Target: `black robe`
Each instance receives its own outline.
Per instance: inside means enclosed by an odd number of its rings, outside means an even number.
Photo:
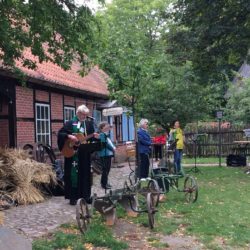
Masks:
[[[94,151],[91,148],[91,144],[81,144],[78,150],[78,178],[77,187],[72,187],[71,180],[71,172],[73,157],[69,158],[65,158],[64,167],[64,175],[65,195],[65,199],[76,200],[80,198],[84,198],[88,202],[90,198],[91,194],[91,153]],[[73,134],[73,121],[71,120],[66,123],[58,132],[58,145],[60,152],[63,147],[68,134]],[[94,125],[91,119],[85,121],[86,126],[86,130],[88,135],[94,133]],[[94,141],[91,138],[90,141]]]

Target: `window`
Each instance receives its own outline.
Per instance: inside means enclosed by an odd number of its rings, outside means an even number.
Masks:
[[[50,106],[47,104],[42,104],[36,103],[36,142],[41,142],[45,144],[49,144],[50,145],[51,138],[50,133],[51,135],[50,128]]]
[[[75,108],[73,107],[64,107],[64,122],[66,122],[72,119],[75,115]]]

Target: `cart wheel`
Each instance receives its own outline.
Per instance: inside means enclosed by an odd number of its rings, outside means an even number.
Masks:
[[[154,198],[152,194],[153,193],[148,193],[147,196],[147,209],[149,224],[150,228],[152,229],[154,228],[154,224],[155,220],[154,219],[154,215],[156,211],[154,204]]]
[[[198,197],[198,186],[195,180],[192,176],[188,176],[185,178],[184,185],[184,189],[186,201],[189,203],[193,203],[196,202],[196,201]]]
[[[88,206],[85,200],[86,199],[80,198],[82,199],[78,199],[76,206],[76,218],[78,226],[81,232],[84,233],[86,232],[88,224],[90,223],[90,219],[91,217],[90,215]]]
[[[151,179],[148,184],[148,192],[150,192],[153,198],[154,205],[155,207],[158,206],[160,194],[160,189],[158,184],[156,180],[152,179]]]
[[[135,171],[131,171],[128,178],[129,178],[130,185],[133,186],[135,185],[137,181],[136,172]]]

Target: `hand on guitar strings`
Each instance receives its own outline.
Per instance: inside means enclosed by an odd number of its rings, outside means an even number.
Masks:
[[[79,139],[75,136],[70,134],[69,133],[68,138],[70,141],[71,142],[75,144],[79,142]]]

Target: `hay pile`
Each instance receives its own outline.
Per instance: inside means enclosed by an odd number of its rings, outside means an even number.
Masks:
[[[35,161],[31,159],[26,151],[19,149],[0,148],[0,189],[6,192],[15,200],[20,204],[30,204],[44,201],[45,195],[42,190],[40,186],[49,185],[56,185],[56,174],[52,171],[52,167],[49,165]]]
[[[3,225],[4,223],[4,213],[0,211],[0,225]]]

